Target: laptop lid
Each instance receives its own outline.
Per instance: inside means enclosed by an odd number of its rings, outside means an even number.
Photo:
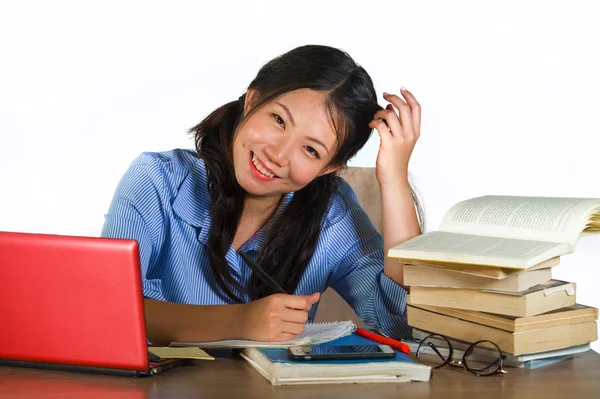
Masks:
[[[137,242],[132,240],[0,232],[0,347],[0,358],[6,359],[144,371],[148,369],[148,358],[138,248]]]

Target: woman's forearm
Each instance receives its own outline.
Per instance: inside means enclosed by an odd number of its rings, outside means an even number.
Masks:
[[[240,319],[243,312],[243,304],[237,305],[191,305],[160,301],[144,298],[146,327],[148,340],[154,344],[168,344],[173,341],[209,341],[240,338]]]
[[[383,230],[385,261],[384,262],[384,273],[399,284],[404,287],[403,274],[403,267],[396,259],[388,258],[387,254],[391,248],[420,234],[421,233],[419,223],[410,188],[408,181],[405,181],[400,184],[395,184],[381,185]]]

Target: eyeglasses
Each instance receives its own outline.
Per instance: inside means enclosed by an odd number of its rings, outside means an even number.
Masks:
[[[506,357],[494,342],[486,340],[480,340],[468,346],[460,360],[454,359],[454,350],[452,344],[445,336],[437,334],[430,334],[421,341],[416,352],[416,357],[422,362],[434,368],[439,368],[447,365],[458,367],[463,367],[477,376],[490,376],[496,374],[505,374],[506,372],[503,367],[503,361]]]

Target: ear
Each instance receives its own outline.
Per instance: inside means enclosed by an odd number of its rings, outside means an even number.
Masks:
[[[321,176],[335,172],[339,170],[345,166],[344,164],[339,164],[341,165],[333,165],[328,167],[322,171],[319,175],[320,176]]]
[[[248,114],[247,113],[254,105],[258,100],[258,93],[256,89],[249,88],[246,93],[245,97],[244,106],[244,115]]]

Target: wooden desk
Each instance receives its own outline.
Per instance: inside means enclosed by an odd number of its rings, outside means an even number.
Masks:
[[[562,398],[600,398],[600,354],[590,351],[570,360],[535,370],[509,368],[507,375],[490,377],[477,377],[453,367],[436,370],[430,382],[371,384],[348,384],[293,386],[274,387],[239,356],[218,357],[215,361],[197,362],[193,366],[174,369],[153,377],[139,378],[120,377],[18,368],[0,367],[0,397],[4,399],[45,397],[68,398],[201,398],[260,398],[273,397],[296,398],[323,398],[336,397],[348,399],[383,398],[466,398],[470,399],[513,398],[541,399]]]

